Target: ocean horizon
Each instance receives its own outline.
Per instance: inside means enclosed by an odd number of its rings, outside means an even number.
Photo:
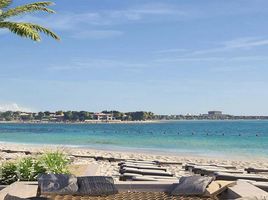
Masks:
[[[34,124],[12,123],[6,123],[0,124],[0,143],[16,143],[40,145],[54,145],[101,149],[160,152],[165,153],[175,153],[205,156],[215,156],[219,155],[224,156],[232,155],[268,157],[268,121],[264,120],[218,121],[169,121],[157,123],[125,124]]]

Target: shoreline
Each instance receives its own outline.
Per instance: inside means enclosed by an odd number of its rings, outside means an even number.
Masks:
[[[97,120],[77,122],[72,122],[58,121],[60,122],[52,121],[0,121],[0,124],[76,124],[74,125],[79,124],[146,124],[159,123],[186,122],[231,122],[257,121],[268,121],[268,119],[187,119],[183,119],[179,120],[155,120],[135,121],[122,121],[118,120],[104,121]]]
[[[182,168],[186,163],[195,163],[199,165],[213,164],[214,165],[228,165],[235,166],[237,170],[242,171],[246,168],[252,167],[257,168],[268,168],[268,158],[264,158],[232,157],[204,156],[180,154],[174,154],[159,152],[122,151],[117,149],[109,150],[103,150],[91,148],[83,148],[52,145],[36,145],[14,144],[0,143],[0,164],[19,160],[25,157],[34,156],[38,156],[44,153],[54,151],[59,151],[65,153],[69,158],[71,162],[70,165],[75,166],[88,166],[93,165],[98,167],[95,175],[100,176],[110,176],[119,181],[119,175],[120,177],[118,162],[121,160],[135,159],[133,160],[156,161],[166,163],[179,163],[177,164],[165,165],[166,169],[177,177],[187,176],[190,174]],[[110,161],[110,159],[115,161]]]
[[[38,121],[40,122],[32,121],[0,121],[0,124],[138,124],[155,123],[161,123],[161,120],[155,120],[137,121],[120,121],[116,120],[112,121],[101,121],[95,120],[97,121],[91,120],[93,121],[81,122],[68,122],[60,121],[62,122],[44,121]]]
[[[62,150],[72,154],[76,154],[78,152],[84,154],[84,153],[89,154],[93,154],[99,156],[111,154],[109,155],[117,155],[121,158],[122,157],[130,157],[128,158],[137,157],[138,160],[140,157],[136,155],[142,155],[142,157],[158,157],[173,158],[187,160],[207,160],[230,161],[254,162],[258,161],[263,162],[268,164],[268,157],[266,157],[255,155],[236,155],[212,154],[206,154],[208,155],[201,154],[182,152],[176,152],[160,151],[162,150],[157,151],[144,149],[110,148],[85,147],[71,145],[67,145],[45,144],[30,144],[22,143],[4,142],[0,141],[0,152],[8,150],[15,151],[29,151],[35,153],[50,151]]]

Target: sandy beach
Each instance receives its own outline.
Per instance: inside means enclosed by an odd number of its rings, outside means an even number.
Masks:
[[[235,156],[225,157],[189,155],[183,154],[153,152],[129,151],[105,150],[61,146],[45,145],[36,145],[16,144],[2,143],[0,146],[0,162],[2,163],[8,160],[14,160],[40,153],[50,151],[62,151],[68,155],[72,159],[72,164],[76,165],[95,164],[99,166],[96,174],[99,175],[112,176],[116,179],[119,177],[118,162],[110,162],[105,160],[101,160],[97,161],[93,158],[89,158],[92,156],[96,156],[108,158],[125,159],[132,159],[154,161],[173,162],[177,162],[182,163],[175,165],[165,165],[169,172],[174,173],[178,177],[190,174],[181,167],[187,163],[210,164],[225,164],[232,165],[237,167],[237,169],[243,170],[248,167],[264,168],[268,168],[268,158],[263,158],[259,157],[255,158],[243,157]],[[27,151],[31,152],[31,155],[27,155],[23,152]]]

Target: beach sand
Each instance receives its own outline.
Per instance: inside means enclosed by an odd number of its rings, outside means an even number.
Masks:
[[[22,152],[15,152],[18,151],[29,151],[33,154],[43,153],[49,151],[54,151],[58,150],[63,152],[70,156],[72,163],[76,165],[95,164],[99,166],[96,175],[112,176],[117,179],[119,176],[119,171],[118,162],[111,162],[103,160],[96,161],[94,158],[81,158],[76,155],[85,156],[97,156],[109,158],[126,159],[132,159],[154,161],[164,161],[179,162],[183,164],[179,165],[168,165],[164,166],[169,170],[167,171],[174,173],[178,177],[189,175],[189,172],[187,172],[181,167],[187,163],[210,164],[225,164],[232,165],[237,167],[237,169],[243,170],[248,167],[264,168],[268,168],[268,158],[254,157],[240,157],[236,155],[227,157],[209,156],[204,156],[181,154],[169,153],[153,152],[129,151],[103,150],[84,148],[68,147],[64,146],[42,145],[31,145],[2,143],[0,146],[0,164],[8,160],[14,160],[29,156]],[[6,150],[10,150],[13,152],[6,152]]]

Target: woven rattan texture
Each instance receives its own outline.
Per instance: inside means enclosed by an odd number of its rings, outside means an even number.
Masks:
[[[52,200],[200,200],[198,199],[207,200],[212,200],[212,198],[191,197],[187,197],[169,196],[168,194],[161,192],[124,192],[114,195],[112,195],[104,197],[81,196],[62,195],[52,196],[45,196],[48,198]]]

